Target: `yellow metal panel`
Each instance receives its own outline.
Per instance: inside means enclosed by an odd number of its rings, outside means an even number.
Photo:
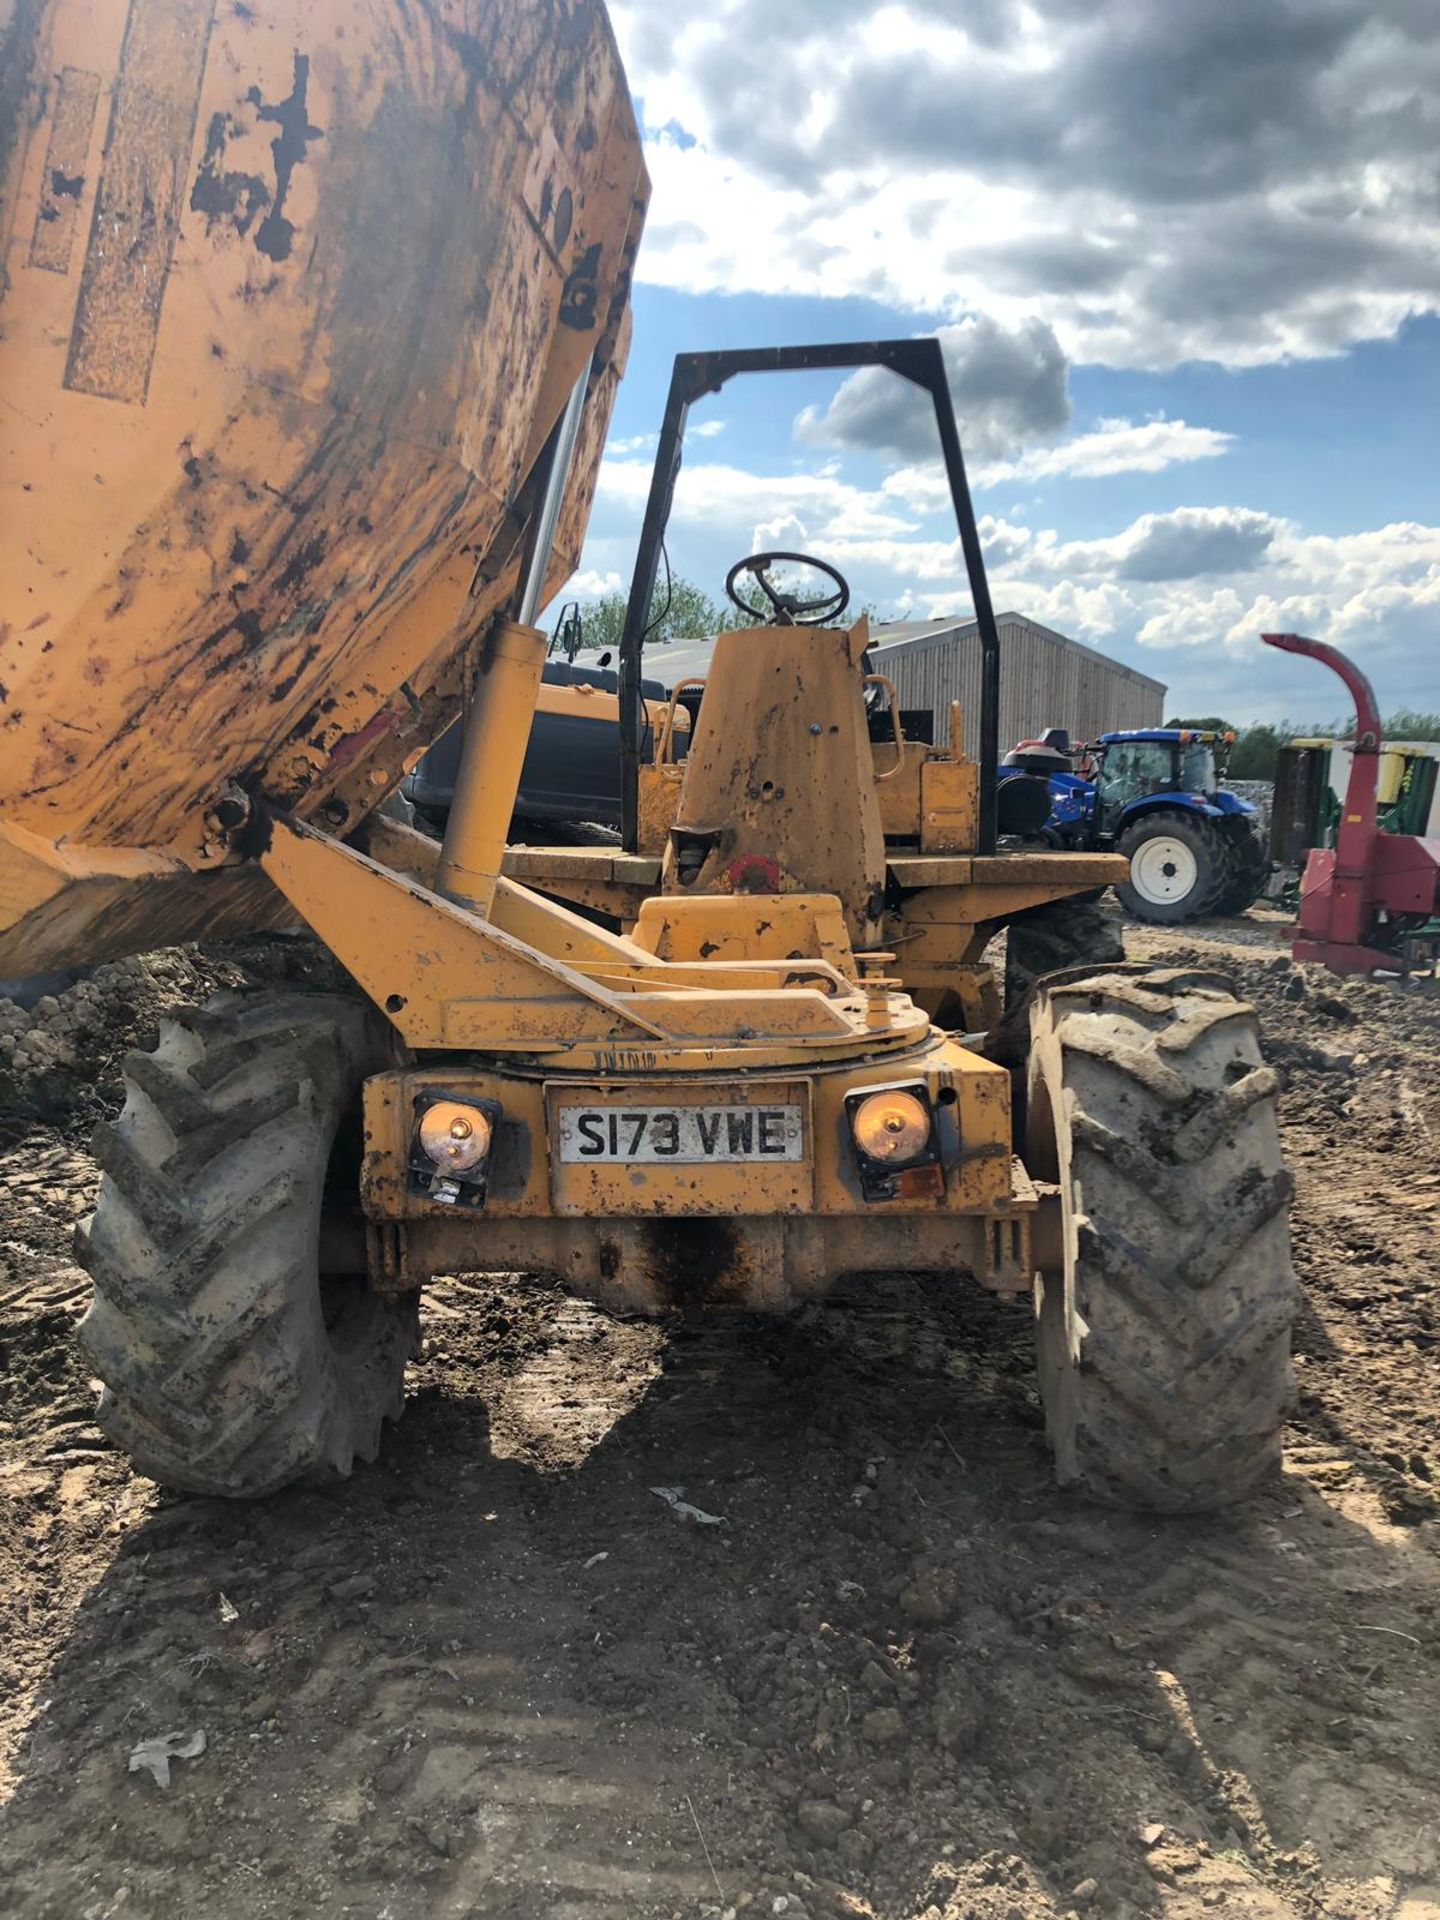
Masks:
[[[541,898],[527,888],[503,877],[498,885],[490,916],[493,923],[523,942],[575,967],[614,966],[622,961],[632,974],[638,969],[656,966],[656,957],[632,939],[614,935],[558,904]]]
[[[884,876],[884,844],[858,666],[868,632],[863,622],[850,632],[806,627],[758,628],[723,634],[716,640],[685,771],[681,802],[663,872],[664,892],[834,893],[840,900],[853,941],[873,945]]]
[[[799,987],[750,991],[729,989],[710,993],[694,991],[695,973],[689,968],[680,971],[684,985],[668,993],[648,991],[643,984],[625,996],[624,1005],[638,1019],[645,1019],[674,1040],[697,1040],[721,1044],[745,1039],[760,1046],[770,1042],[808,1038],[854,1047],[865,1027],[866,1005],[862,999],[842,1001]],[[927,1022],[907,997],[897,994],[890,997],[887,1027],[895,1041],[906,1039],[913,1044],[923,1040]],[[717,974],[723,986],[729,970],[721,968]]]
[[[975,762],[930,758],[920,768],[920,808],[919,839],[922,852],[972,852],[979,841],[979,768]]]
[[[0,389],[26,401],[0,412],[0,815],[67,847],[173,849],[189,865],[207,864],[205,814],[230,779],[334,830],[350,831],[459,708],[464,654],[514,584],[534,462],[591,350],[595,367],[550,577],[557,583],[578,553],[629,330],[626,298],[648,190],[633,112],[603,9],[564,1],[456,0],[442,10],[331,0],[268,0],[258,27],[249,9],[195,0],[40,0],[17,11],[4,52],[23,95],[10,101],[0,297]],[[141,945],[171,937],[162,917],[130,916]],[[56,172],[81,184],[56,198]]]
[[[598,722],[619,727],[619,694],[590,684],[545,682],[540,688],[535,710],[548,716]],[[670,712],[670,702],[648,699],[642,703],[646,721],[656,739]],[[673,726],[675,733],[683,737],[690,731],[689,710],[679,705],[674,712]],[[584,668],[594,656],[580,654],[574,664]]]
[[[368,857],[293,822],[277,819],[267,822],[268,841],[260,860],[269,876],[352,973],[376,1006],[384,1010],[408,1044],[418,1047],[468,1046],[504,1052],[553,1050],[581,1040],[659,1039],[661,1030],[571,969],[380,866]]]
[[[632,922],[646,895],[647,887],[639,884],[624,884],[604,877],[608,869],[598,866],[577,871],[570,879],[541,873],[535,877],[534,884],[538,892],[572,907],[604,915],[621,925]],[[507,853],[506,872],[510,872],[510,861]]]
[[[664,764],[659,766],[642,766],[639,770],[637,805],[638,821],[637,842],[639,854],[661,859],[667,849],[670,831],[679,809],[684,775],[682,765]]]
[[[503,1076],[468,1063],[458,1074],[434,1070],[374,1076],[364,1089],[364,1149],[360,1185],[361,1203],[367,1217],[376,1220],[441,1216],[448,1210],[408,1191],[408,1164],[416,1095],[426,1090],[451,1089],[463,1097],[499,1101],[503,1116],[496,1134],[486,1213],[493,1217],[532,1218],[549,1214],[548,1148],[542,1080]]]
[[[966,856],[891,854],[887,866],[897,886],[914,889],[972,884],[982,888],[1049,887],[1071,894],[1122,882],[1128,874],[1128,862],[1122,854],[1020,853],[970,858]]]
[[[906,742],[897,767],[894,742],[872,743],[872,763],[877,775],[877,795],[883,833],[886,839],[914,840],[918,838],[921,807],[920,792],[921,766],[934,749],[921,742]]]
[[[671,970],[597,927],[592,937],[611,958],[603,964],[568,965],[378,864],[374,859],[289,819],[271,818],[257,824],[263,868],[412,1047],[538,1054],[564,1049],[578,1072],[598,1062],[608,1070],[696,1071],[727,1066],[733,1056],[750,1068],[758,1055],[777,1066],[828,1052],[893,1050],[922,1043],[928,1030],[925,1016],[902,994],[847,994],[848,984],[818,961],[752,968],[748,986],[734,984],[747,963],[697,963]],[[573,916],[534,895],[521,905],[538,940],[553,926],[558,945],[574,937]],[[799,974],[815,984],[789,984]]]
[[[815,957],[852,979],[857,978],[853,952],[839,901],[833,895],[779,895],[759,901],[742,897],[713,896],[691,899],[666,896],[648,899],[640,909],[633,936],[635,943],[667,961],[718,960],[754,960]]]
[[[1381,805],[1392,805],[1400,794],[1406,770],[1406,757],[1403,753],[1383,748],[1379,757],[1379,766],[1377,776],[1377,802]]]
[[[366,1084],[362,1205],[371,1220],[439,1218],[454,1210],[409,1192],[406,1173],[416,1094],[428,1089],[498,1101],[502,1111],[484,1214],[491,1219],[594,1215],[666,1216],[686,1214],[769,1216],[799,1213],[872,1218],[982,1213],[1007,1208],[1012,1198],[1009,1073],[951,1042],[934,1038],[898,1057],[859,1061],[813,1073],[677,1076],[658,1070],[640,1079],[535,1077],[468,1062],[410,1069],[374,1077]],[[716,1106],[775,1105],[782,1093],[805,1109],[808,1161],[767,1166],[748,1163],[668,1170],[552,1166],[553,1108],[560,1099],[656,1106],[698,1103]],[[867,1203],[861,1192],[844,1104],[851,1092],[898,1082],[923,1082],[937,1104],[946,1169],[945,1192],[939,1197]]]
[[[510,879],[545,890],[553,890],[571,882],[638,888],[643,893],[651,892],[660,884],[660,862],[652,856],[623,854],[612,847],[540,848],[513,845],[506,850],[504,872]]]

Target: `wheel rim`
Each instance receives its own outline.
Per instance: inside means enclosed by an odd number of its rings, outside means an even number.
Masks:
[[[1158,835],[1145,841],[1131,856],[1130,881],[1136,893],[1148,903],[1159,905],[1173,904],[1187,897],[1194,889],[1198,876],[1198,862],[1193,851],[1184,841],[1169,835]]]

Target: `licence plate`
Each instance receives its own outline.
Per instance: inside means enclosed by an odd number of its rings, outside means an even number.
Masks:
[[[745,1162],[801,1162],[804,1158],[803,1113],[799,1104],[731,1106],[615,1107],[561,1106],[558,1111],[560,1162],[569,1164],[614,1163],[731,1164]]]

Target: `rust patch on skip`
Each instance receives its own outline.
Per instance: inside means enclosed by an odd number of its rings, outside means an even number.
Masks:
[[[59,75],[54,113],[46,152],[43,185],[29,252],[29,266],[63,275],[68,274],[85,184],[85,172],[100,86],[98,74],[69,66]]]
[[[296,228],[284,213],[296,166],[304,160],[310,142],[323,137],[323,130],[309,123],[307,100],[310,66],[308,54],[294,54],[291,94],[277,105],[267,102],[256,85],[245,94],[245,104],[254,109],[256,121],[279,129],[271,147],[275,178],[273,188],[257,174],[227,165],[229,141],[247,131],[238,115],[216,111],[208,123],[205,146],[189,199],[190,209],[205,218],[207,235],[212,238],[227,227],[243,240],[254,230],[254,244],[259,252],[277,263],[290,257]]]
[[[258,175],[226,167],[225,163],[228,141],[238,130],[236,122],[224,111],[212,114],[207,130],[205,147],[189,199],[190,210],[205,218],[207,237],[214,238],[219,230],[228,226],[241,238],[247,236],[257,216],[270,204],[270,189]]]
[[[145,404],[174,249],[212,22],[214,0],[132,0],[63,384],[72,390],[131,404]]]
[[[294,224],[283,215],[295,167],[304,160],[309,141],[323,137],[323,130],[309,123],[307,108],[309,57],[296,51],[293,61],[293,82],[290,96],[275,107],[264,102],[257,87],[252,87],[247,99],[255,106],[259,120],[276,125],[279,131],[272,145],[276,182],[272,205],[255,234],[256,249],[278,263],[289,257],[295,232]]]

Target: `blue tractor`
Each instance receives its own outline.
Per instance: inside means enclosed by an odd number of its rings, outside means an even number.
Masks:
[[[1063,730],[1050,730],[1042,739],[1024,742],[1004,758],[1000,779],[1044,778],[1049,786],[1050,811],[1040,836],[1057,848],[1081,851],[1114,850],[1129,856],[1131,878],[1115,891],[1134,917],[1153,923],[1175,924],[1214,914],[1240,914],[1260,895],[1270,869],[1256,808],[1222,786],[1227,735],[1191,729],[1145,729],[1104,734],[1097,743],[1076,753]]]

